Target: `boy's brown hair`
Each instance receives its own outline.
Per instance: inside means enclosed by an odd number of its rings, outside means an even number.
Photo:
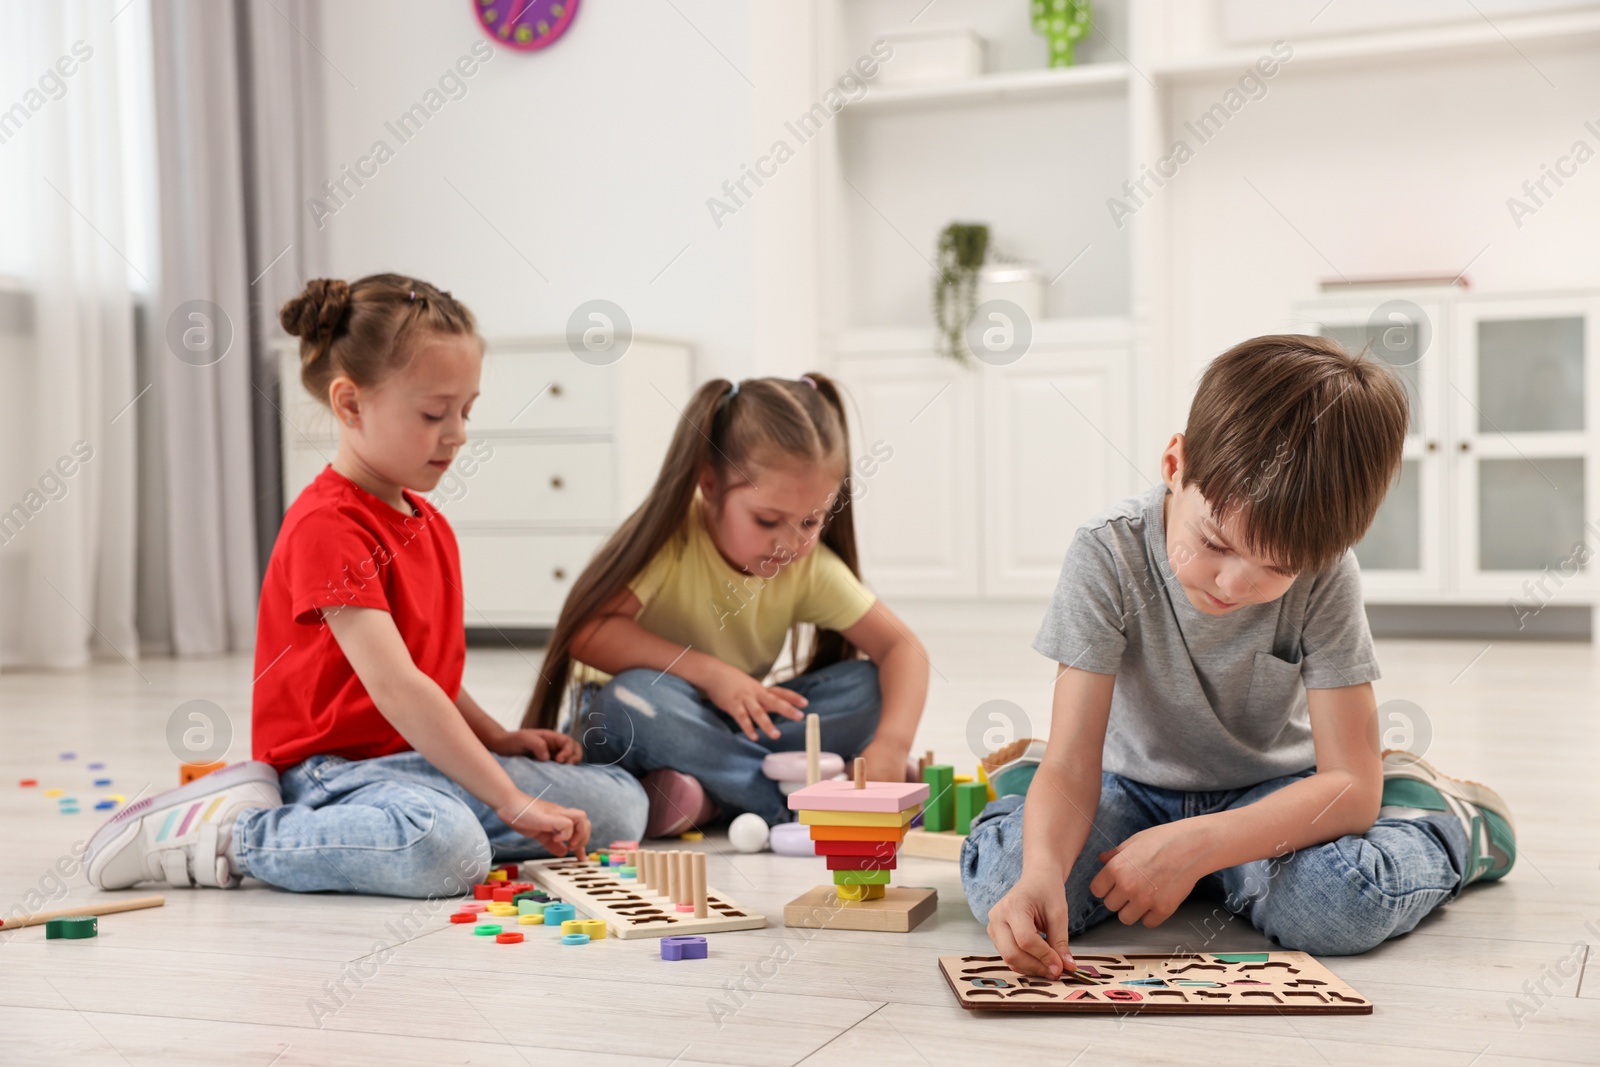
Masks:
[[[1183,486],[1195,485],[1219,521],[1234,509],[1240,512],[1242,534],[1251,551],[1295,573],[1323,571],[1363,537],[1399,470],[1409,419],[1409,403],[1403,386],[1391,369],[1365,352],[1353,356],[1333,339],[1307,335],[1266,335],[1240,343],[1213,360],[1202,376],[1185,428]]]

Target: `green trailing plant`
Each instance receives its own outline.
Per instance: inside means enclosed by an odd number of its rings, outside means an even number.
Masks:
[[[951,223],[939,234],[938,261],[933,297],[936,331],[936,348],[939,353],[963,363],[968,358],[964,337],[965,329],[975,309],[979,270],[985,261],[989,240],[989,230],[986,224]]]

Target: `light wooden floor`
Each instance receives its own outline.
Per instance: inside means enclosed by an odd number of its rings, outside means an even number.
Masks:
[[[987,938],[965,909],[954,864],[907,859],[896,880],[938,888],[939,915],[911,935],[824,932],[809,938],[774,921],[763,931],[713,935],[711,960],[664,964],[653,941],[614,941],[571,949],[541,938],[515,947],[491,944],[447,923],[448,904],[422,905],[424,932],[407,940],[399,927],[415,904],[392,899],[293,895],[268,889],[169,891],[166,908],[106,917],[97,940],[46,942],[42,926],[0,935],[0,1064],[572,1064],[909,1065],[1187,1062],[1447,1065],[1600,1061],[1600,959],[1580,947],[1587,972],[1561,980],[1546,976],[1579,946],[1600,944],[1600,661],[1587,645],[1495,645],[1477,659],[1482,644],[1384,642],[1379,699],[1406,698],[1424,708],[1434,735],[1427,754],[1443,771],[1492,783],[1512,800],[1521,830],[1521,860],[1505,883],[1472,889],[1413,933],[1360,958],[1328,959],[1333,970],[1378,1004],[1372,1017],[981,1017],[959,1010],[935,968],[936,956],[987,950]],[[249,662],[239,657],[195,662],[107,663],[84,673],[0,678],[0,906],[8,911],[99,824],[85,763],[102,759],[118,793],[176,781],[164,725],[175,706],[193,697],[214,700],[231,714],[239,737],[231,756],[247,754]],[[1021,632],[926,635],[936,671],[920,744],[965,764],[967,718],[984,700],[1015,700],[1045,729],[1049,672]],[[819,861],[733,854],[711,840],[710,882],[768,917],[823,876]],[[504,721],[515,719],[538,653],[473,650],[467,687]],[[1100,950],[1166,950],[1199,937],[1194,928],[1216,906],[1192,901],[1159,930],[1102,925],[1075,943]],[[1235,919],[1208,949],[1266,949],[1265,940]],[[41,789],[57,783],[85,799],[83,815],[62,816]],[[349,995],[320,1017],[313,1006],[341,981]],[[65,897],[72,902],[99,899],[77,876]],[[1524,986],[1543,980],[1550,996],[1528,1000]],[[25,775],[42,780],[37,791],[15,785]]]

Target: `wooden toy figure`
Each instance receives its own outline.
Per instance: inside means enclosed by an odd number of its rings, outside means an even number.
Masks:
[[[1087,37],[1091,27],[1091,5],[1089,0],[1031,0],[1031,23],[1033,31],[1045,37],[1049,46],[1049,67],[1069,67],[1075,65],[1075,48],[1078,42]]]
[[[930,792],[924,783],[866,782],[864,759],[855,760],[853,781],[820,781],[788,795],[789,808],[799,811],[801,824],[808,826],[816,853],[824,857],[835,884],[814,888],[785,906],[784,920],[786,926],[908,932],[937,909],[936,890],[889,886],[900,842]]]

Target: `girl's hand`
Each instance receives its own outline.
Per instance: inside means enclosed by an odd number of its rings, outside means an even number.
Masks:
[[[717,671],[704,690],[713,704],[734,718],[748,739],[756,741],[758,728],[772,740],[781,736],[769,717],[774,714],[798,721],[804,717],[800,709],[808,705],[806,698],[791,690],[776,686],[768,687],[734,667],[723,665],[723,669]]]
[[[575,739],[563,732],[539,728],[506,731],[487,745],[491,752],[506,756],[527,755],[536,760],[553,760],[559,763],[577,763],[581,761],[581,747]]]
[[[909,746],[902,746],[883,739],[874,739],[860,754],[866,761],[866,776],[869,780],[902,783],[906,780],[906,776]]]
[[[564,857],[570,852],[580,856],[584,855],[591,831],[589,819],[584,811],[541,801],[520,792],[495,812],[508,826],[527,837],[535,839],[555,857]]]
[[[1090,891],[1127,926],[1140,921],[1147,927],[1155,927],[1168,918],[1187,897],[1202,874],[1194,864],[1195,828],[1181,820],[1140,831],[1097,857],[1105,865],[1090,884]]]
[[[1063,970],[1078,970],[1068,947],[1069,914],[1063,884],[1057,881],[1031,878],[1025,873],[1016,885],[990,909],[987,932],[1008,966],[1019,973],[1055,979],[1060,976]]]

